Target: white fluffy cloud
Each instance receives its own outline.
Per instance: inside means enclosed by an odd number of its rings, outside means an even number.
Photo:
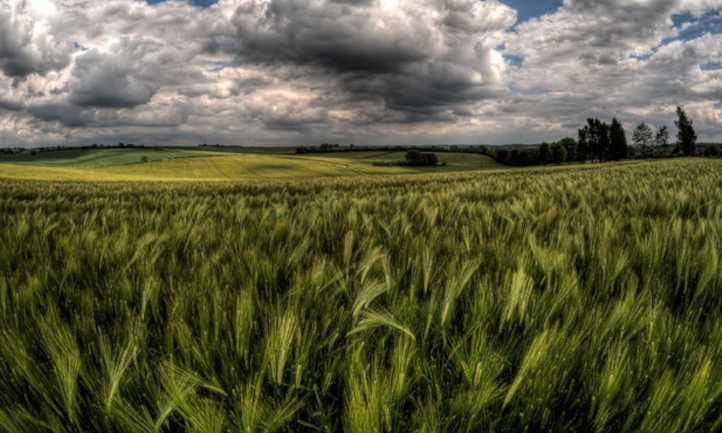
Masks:
[[[520,24],[507,40],[505,54],[517,55],[522,63],[508,74],[509,81],[526,96],[517,100],[502,101],[504,108],[521,117],[547,119],[547,124],[563,126],[581,122],[585,116],[618,117],[630,125],[642,121],[671,125],[675,105],[692,105],[705,101],[709,112],[700,117],[708,119],[719,117],[719,107],[715,107],[722,93],[719,71],[701,69],[702,65],[720,61],[722,35],[709,33],[687,41],[675,40],[680,30],[673,25],[672,15],[686,13],[698,16],[718,10],[722,5],[721,1],[637,0],[566,0],[557,12]],[[718,140],[722,137],[721,125],[703,121],[699,123],[703,138]]]
[[[720,9],[721,0],[566,0],[559,11],[516,25],[516,11],[496,0],[223,0],[204,10],[178,0],[149,5],[139,0],[0,0],[0,146],[29,143],[52,144],[125,141],[152,144],[191,144],[210,141],[231,144],[306,144],[328,140],[359,143],[510,142],[548,140],[572,133],[586,116],[618,117],[628,122],[670,123],[675,104],[687,105],[704,139],[722,140],[720,100],[722,72],[702,65],[720,63],[722,35],[707,33],[690,40],[675,40],[681,30],[673,25],[672,15],[686,12],[697,19]]]

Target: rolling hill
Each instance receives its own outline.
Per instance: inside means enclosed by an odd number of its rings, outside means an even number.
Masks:
[[[464,171],[500,168],[504,167],[487,156],[475,154],[439,153],[440,161],[447,165],[433,168],[422,168],[395,166],[380,166],[374,164],[401,161],[404,157],[404,152],[356,152],[303,155],[248,154],[176,149],[170,150],[135,149],[99,149],[50,152],[18,157],[7,157],[0,159],[0,177],[24,179],[50,180],[113,181],[224,181],[263,178],[288,178],[329,177],[364,175],[382,175]],[[149,162],[139,162],[143,156],[147,156]]]

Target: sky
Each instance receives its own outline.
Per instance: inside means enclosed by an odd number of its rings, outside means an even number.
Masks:
[[[249,146],[310,145],[324,142],[361,145],[538,143],[575,135],[588,117],[619,118],[630,137],[634,126],[643,121],[655,127],[666,125],[674,132],[675,106],[682,105],[693,120],[700,141],[722,141],[722,0],[102,0],[0,0],[0,147],[129,143],[151,145],[192,145],[200,143]]]

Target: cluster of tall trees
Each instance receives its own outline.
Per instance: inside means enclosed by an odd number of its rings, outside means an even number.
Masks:
[[[557,142],[551,144],[547,143],[543,143],[540,147],[536,148],[508,149],[500,149],[495,152],[493,156],[500,162],[510,165],[519,166],[525,166],[538,165],[552,163],[561,163],[569,161],[577,161],[577,142],[572,138],[565,138]]]
[[[625,130],[619,121],[614,117],[610,125],[605,122],[601,122],[598,118],[589,118],[585,126],[578,131],[577,155],[577,160],[582,161],[593,160],[600,161],[619,160],[628,158],[628,147]]]
[[[578,130],[578,139],[567,138],[552,144],[544,143],[538,148],[516,149],[500,149],[494,154],[498,161],[512,165],[537,165],[551,163],[598,161],[615,161],[637,156],[645,157],[666,156],[675,154],[692,155],[696,154],[696,135],[692,123],[682,107],[677,107],[677,147],[670,153],[669,132],[666,126],[662,126],[655,132],[645,123],[639,124],[635,129],[632,136],[633,147],[628,145],[626,134],[622,125],[615,117],[609,124],[596,118],[588,118],[584,127]],[[711,146],[702,153],[709,156],[714,156],[720,153],[719,147]]]
[[[670,148],[669,139],[669,132],[666,126],[662,126],[655,133],[650,126],[643,122],[636,127],[633,133],[632,139],[636,149],[641,157],[651,157],[669,153]],[[671,153],[678,153],[688,156],[696,154],[696,143],[697,137],[693,127],[693,123],[686,113],[681,107],[677,107],[677,120],[674,122],[678,129],[677,140],[677,146]],[[706,150],[705,155],[710,154]]]
[[[597,118],[589,118],[585,126],[578,131],[578,139],[566,138],[552,144],[544,143],[537,149],[503,150],[497,151],[496,158],[501,162],[513,165],[535,165],[553,163],[619,160],[628,158],[629,154],[625,130],[617,119],[613,118],[610,124],[601,121]]]
[[[625,131],[620,122],[614,117],[610,125],[595,118],[589,118],[585,126],[578,131],[578,140],[571,138],[566,138],[552,144],[544,143],[537,149],[519,149],[507,150],[503,149],[496,152],[496,157],[500,162],[520,166],[570,162],[600,161],[619,160],[627,158],[629,153]]]
[[[632,141],[635,147],[635,151],[639,156],[646,157],[651,157],[661,153],[669,153],[669,133],[666,126],[661,126],[655,134],[652,128],[643,122],[638,125],[635,129],[632,136]]]

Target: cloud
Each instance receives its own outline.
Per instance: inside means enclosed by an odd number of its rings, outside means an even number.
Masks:
[[[614,65],[632,55],[642,56],[648,54],[665,38],[673,35],[670,16],[676,6],[677,0],[622,1],[618,0],[565,0],[563,7],[554,13],[520,24],[516,33],[511,34],[506,45],[508,53],[523,56],[525,66],[547,66],[567,62],[577,62],[587,66],[604,65]]]
[[[0,98],[0,110],[13,111],[18,111],[22,109],[23,105],[17,102]]]
[[[143,75],[143,69],[129,56],[117,56],[101,54],[95,50],[91,50],[76,59],[71,85],[70,102],[82,107],[121,108],[129,108],[148,103],[159,88],[159,83],[147,79]]]
[[[574,134],[586,117],[619,118],[629,126],[641,121],[672,126],[675,104],[686,105],[702,140],[722,140],[720,97],[722,93],[722,71],[704,66],[722,61],[722,36],[710,26],[722,7],[722,0],[567,0],[554,12],[516,24],[517,12],[496,0],[223,0],[201,9],[186,1],[167,1],[152,5],[140,0],[0,0],[0,133],[7,142],[46,144],[125,141],[152,144],[211,143],[277,145],[346,142],[375,144],[540,142]]]
[[[49,30],[49,24],[46,18],[37,12],[45,8],[52,9],[52,5],[35,4],[35,9],[25,1],[0,0],[0,67],[6,76],[21,78],[33,73],[44,74],[49,71],[62,69],[69,64],[72,46],[57,39]]]
[[[719,1],[639,0],[630,1],[612,0],[567,0],[557,12],[520,24],[507,40],[505,54],[521,57],[521,66],[513,66],[508,75],[510,82],[523,93],[541,93],[531,102],[510,100],[500,101],[505,110],[538,119],[549,125],[565,125],[577,123],[592,115],[607,118],[617,116],[631,124],[644,120],[671,125],[674,106],[719,98],[722,89],[719,78],[713,71],[702,71],[699,65],[719,59],[722,36],[708,33],[691,40],[675,40],[678,32],[671,17],[680,13],[704,14],[715,3],[718,8],[722,5]],[[721,131],[711,132],[719,138]],[[706,104],[709,109],[714,110],[713,104]]]
[[[370,98],[380,101],[386,109],[402,114],[403,120],[443,120],[456,106],[498,96],[506,92],[503,82],[504,62],[495,48],[500,43],[504,31],[515,23],[516,15],[512,9],[493,0],[482,2],[474,0],[366,0],[362,1],[318,0],[250,0],[239,6],[233,17],[238,54],[245,63],[292,65],[311,67],[314,74],[327,75],[354,98],[362,100]]]
[[[71,128],[82,127],[88,126],[91,120],[86,113],[68,104],[44,104],[42,105],[35,105],[28,108],[28,112],[34,117],[39,120],[47,122],[60,122],[63,126]]]

